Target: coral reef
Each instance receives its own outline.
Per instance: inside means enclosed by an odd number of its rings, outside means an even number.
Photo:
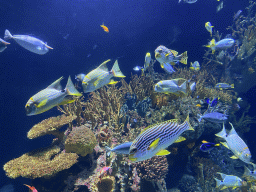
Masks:
[[[68,153],[60,152],[60,148],[58,146],[54,146],[52,147],[27,153],[18,158],[12,160],[8,162],[4,165],[4,169],[6,172],[7,176],[11,177],[12,178],[16,178],[20,176],[27,178],[35,179],[36,178],[43,177],[47,178],[52,177],[57,173],[65,169],[69,169],[71,166],[77,162],[78,156],[76,153]]]
[[[77,127],[73,127],[72,131],[70,133],[67,137],[65,141],[65,148],[66,152],[73,152],[82,156],[86,156],[88,154],[92,153],[96,145],[97,144],[95,135],[94,134],[91,130],[90,128],[86,127],[86,125],[82,125],[84,126]]]

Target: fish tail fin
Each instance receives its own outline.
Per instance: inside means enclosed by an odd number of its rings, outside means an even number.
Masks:
[[[111,149],[112,150],[110,147],[106,146],[105,147],[107,154],[108,157],[111,153]]]
[[[202,116],[198,114],[196,115],[199,116],[198,122],[200,123],[203,117],[204,116]]]
[[[114,77],[118,77],[122,78],[126,77],[121,71],[118,64],[118,61],[116,60],[113,66],[111,71],[113,72]]]
[[[218,132],[220,133],[214,134],[217,136],[223,138],[225,138],[227,135],[224,124],[223,122],[223,127],[222,131]]]
[[[194,131],[194,130],[189,121],[189,115],[188,115],[184,122],[181,124],[184,126],[186,126],[186,130],[190,130]]]
[[[188,60],[187,51],[185,51],[185,52],[181,54],[181,58],[180,62],[184,64],[187,64],[187,58]]]
[[[186,94],[186,92],[187,86],[185,85],[187,85],[186,80],[181,86],[180,84],[181,91]]]
[[[221,180],[214,178],[216,181],[216,188],[218,188],[221,184]]]
[[[234,84],[231,84],[231,88],[234,88]]]
[[[218,144],[213,145],[215,146],[220,146],[219,142]]]
[[[246,176],[250,176],[251,175],[251,171],[249,170],[250,169],[245,166],[244,169],[244,175]]]
[[[13,38],[13,37],[10,32],[10,31],[6,29],[5,32],[4,39],[9,39]]]
[[[83,95],[79,92],[78,92],[73,83],[70,77],[71,76],[69,76],[67,84],[65,89],[67,94],[70,95],[77,96],[81,96]]]

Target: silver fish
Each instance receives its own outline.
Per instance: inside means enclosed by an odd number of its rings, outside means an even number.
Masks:
[[[7,45],[11,44],[7,42],[0,38],[0,52],[2,52],[7,48],[6,44]]]
[[[228,175],[221,173],[218,172],[218,174],[220,174],[222,178],[222,181],[215,178],[214,178],[216,181],[216,188],[221,187],[221,190],[223,190],[227,188],[232,188],[234,189],[238,187],[240,187],[244,184],[242,183],[243,181],[239,177],[232,175]]]
[[[34,37],[26,35],[10,35],[12,34],[8,31],[10,30],[5,30],[5,34],[4,39],[14,39],[19,45],[28,50],[31,52],[41,55],[45,54],[50,50],[48,49],[53,49],[53,48],[47,45],[47,44],[40,40]]]
[[[211,112],[213,113],[207,113],[201,116],[199,114],[200,118],[198,120],[200,123],[202,119],[204,119],[214,123],[222,123],[226,121],[227,119],[227,115],[221,113],[215,112]]]

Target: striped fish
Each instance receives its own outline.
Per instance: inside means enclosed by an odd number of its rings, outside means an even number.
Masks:
[[[225,147],[231,150],[234,154],[231,158],[234,159],[239,159],[243,161],[244,162],[249,164],[251,159],[251,154],[249,149],[245,142],[242,140],[236,132],[232,124],[230,122],[230,124],[232,127],[231,131],[227,135],[224,124],[223,125],[223,130],[215,135],[222,138],[227,142],[221,142]]]
[[[104,62],[98,67],[87,74],[84,78],[82,82],[83,89],[85,93],[94,91],[108,84],[115,84],[118,83],[111,78],[115,77],[125,78],[123,77],[125,77],[121,71],[118,64],[118,61],[116,60],[111,70],[112,71],[109,71],[106,64],[111,60],[109,59]]]
[[[182,124],[178,124],[176,119],[163,122],[152,125],[144,129],[140,135],[134,140],[130,148],[129,155],[129,159],[132,161],[136,162],[146,160],[156,155],[161,156],[170,154],[169,150],[164,149],[166,148],[175,142],[179,142],[185,140],[185,138],[180,136],[184,131],[189,130],[194,130],[191,126],[189,122],[189,115]]]
[[[69,76],[68,81],[65,89],[63,91],[60,84],[60,81],[64,78],[62,77],[61,77],[45,89],[42,90],[30,98],[26,104],[25,108],[26,110],[26,114],[29,116],[39,114],[44,112],[58,105],[61,105],[70,103],[74,102],[74,98],[71,96],[81,96],[82,94],[77,91],[72,82],[70,77]]]
[[[217,180],[219,179],[214,178],[216,181],[216,188],[220,187],[220,190],[223,190],[229,188],[235,189],[235,188],[243,186],[243,180],[236,176],[232,175],[228,175],[221,173],[218,172],[218,174],[220,174],[222,178],[222,180]]]

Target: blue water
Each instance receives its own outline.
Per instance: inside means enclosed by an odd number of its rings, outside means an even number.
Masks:
[[[209,42],[210,38],[204,26],[207,21],[211,21],[212,25],[222,33],[227,34],[226,27],[232,24],[233,16],[239,9],[243,10],[248,4],[248,0],[224,0],[224,8],[216,14],[216,6],[220,3],[216,0],[199,0],[195,4],[178,3],[178,0],[132,0],[128,1],[106,0],[66,0],[44,1],[37,0],[7,1],[1,1],[0,8],[0,16],[1,20],[0,31],[2,39],[6,28],[13,34],[28,34],[41,39],[54,49],[45,55],[38,55],[25,50],[12,40],[8,41],[11,43],[5,51],[0,54],[1,93],[0,97],[1,113],[0,138],[2,145],[0,149],[0,165],[27,152],[40,147],[48,146],[51,141],[50,137],[31,140],[27,139],[26,133],[33,125],[48,117],[59,114],[56,108],[37,116],[26,116],[24,107],[28,99],[38,91],[44,88],[63,75],[66,81],[69,75],[74,79],[75,74],[88,72],[110,57],[113,61],[118,57],[120,68],[125,74],[128,82],[133,67],[137,65],[143,65],[145,53],[149,52],[153,53],[157,46],[164,45],[180,52],[188,51],[189,61],[201,61],[206,48],[201,47]],[[19,178],[12,180],[5,176],[4,170],[0,169],[0,187],[8,183],[13,183],[18,191],[28,190],[21,184],[31,182],[27,179]],[[103,22],[109,29],[109,33],[104,32],[100,26]],[[175,30],[180,32],[173,43]],[[154,69],[161,71],[159,64]],[[92,48],[97,45],[96,49]]]

